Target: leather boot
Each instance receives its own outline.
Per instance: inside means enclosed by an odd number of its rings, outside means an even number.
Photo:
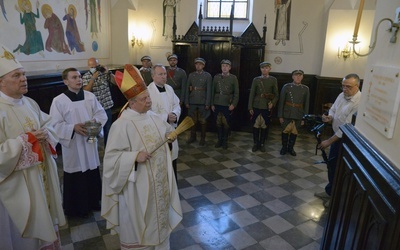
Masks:
[[[205,145],[205,141],[206,133],[207,124],[201,124],[201,138],[199,144],[200,146],[204,146]]]
[[[220,148],[222,146],[222,142],[223,138],[222,140],[223,134],[223,127],[217,127],[217,134],[218,140],[216,144],[215,143],[215,148]]]
[[[259,148],[260,140],[259,142],[260,129],[258,128],[253,127],[253,143],[252,152],[256,152]]]
[[[230,130],[228,129],[223,129],[222,145],[223,150],[224,149],[227,149],[228,147],[227,142],[228,144],[228,137],[230,133]]]
[[[268,128],[264,129],[261,129],[260,138],[260,145],[259,147],[261,152],[265,152],[266,151],[265,146],[265,142],[267,138],[268,134]]]
[[[187,142],[185,143],[190,144],[196,141],[196,125],[194,125],[193,127],[192,125],[190,137],[187,141]]]
[[[297,155],[293,148],[295,144],[297,136],[298,135],[290,134],[288,145],[288,151],[292,156],[296,156]]]
[[[287,152],[287,148],[289,135],[286,133],[282,133],[282,147],[280,151],[280,155],[285,155]]]

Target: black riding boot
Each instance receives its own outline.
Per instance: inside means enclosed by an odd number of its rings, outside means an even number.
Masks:
[[[288,146],[288,151],[292,156],[296,156],[297,155],[293,148],[295,144],[297,136],[298,135],[290,134]]]
[[[259,148],[260,141],[259,139],[260,133],[260,129],[258,128],[253,127],[253,143],[254,143],[252,148],[252,152],[256,152]]]
[[[228,141],[228,137],[230,133],[230,130],[225,128],[223,130],[222,146],[223,149],[227,149],[228,147],[227,145]]]
[[[288,146],[287,148],[288,144],[288,140],[289,136],[287,133],[282,133],[282,147],[280,151],[280,155],[285,155],[287,152]]]
[[[204,146],[205,145],[205,141],[206,133],[207,124],[201,124],[201,138],[199,144],[200,146]]]
[[[264,129],[261,129],[260,140],[260,145],[259,147],[261,152],[265,152],[266,151],[265,146],[265,142],[268,136],[268,128]]]
[[[191,132],[190,137],[187,141],[187,142],[185,143],[190,144],[196,141],[196,125],[195,125],[191,127]]]
[[[215,148],[220,148],[222,146],[223,134],[223,127],[217,127],[217,133],[218,141],[215,145]]]

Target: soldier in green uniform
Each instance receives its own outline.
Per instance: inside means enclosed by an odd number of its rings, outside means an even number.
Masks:
[[[301,70],[296,70],[292,72],[292,76],[293,82],[285,84],[282,89],[280,95],[278,113],[278,117],[283,129],[282,134],[282,148],[279,153],[284,156],[288,151],[292,156],[296,156],[296,152],[293,150],[298,133],[298,128],[302,125],[304,125],[303,116],[309,112],[309,99],[310,97],[309,88],[301,83],[303,78],[304,72]]]
[[[260,64],[261,76],[254,77],[251,87],[249,98],[248,109],[251,116],[251,120],[253,125],[253,138],[254,144],[252,148],[252,152],[256,152],[259,148],[261,152],[265,152],[265,141],[268,136],[268,131],[270,123],[270,118],[272,114],[272,109],[276,104],[278,100],[278,90],[277,79],[274,77],[269,75],[271,68],[271,64],[268,62],[262,62]]]
[[[144,56],[141,58],[142,66],[139,71],[140,71],[142,77],[146,84],[147,85],[149,85],[153,80],[151,74],[151,69],[152,65],[151,58],[150,56]]]
[[[212,78],[211,74],[203,70],[205,66],[206,61],[202,58],[196,58],[194,62],[195,64],[196,71],[189,74],[187,82],[187,86],[185,103],[188,110],[188,114],[193,120],[195,124],[191,129],[190,139],[186,142],[189,144],[196,141],[196,124],[199,123],[201,127],[201,138],[199,143],[200,147],[205,145],[205,138],[206,134],[207,120],[210,115],[211,96]]]
[[[185,71],[181,68],[177,67],[178,59],[177,55],[176,54],[172,54],[167,57],[168,62],[170,66],[166,66],[167,74],[167,84],[168,84],[173,88],[175,93],[178,97],[180,100],[180,106],[185,101],[186,85],[187,79],[187,75]]]
[[[222,146],[223,149],[227,149],[227,143],[229,131],[230,129],[231,115],[233,111],[236,107],[238,103],[239,99],[239,86],[237,78],[235,75],[230,74],[231,65],[231,61],[225,59],[221,61],[221,67],[222,73],[215,75],[213,79],[211,104],[212,110],[216,119],[217,132],[218,136],[218,141],[215,147],[218,148]]]

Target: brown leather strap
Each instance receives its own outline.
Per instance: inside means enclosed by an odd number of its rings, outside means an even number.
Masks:
[[[288,106],[299,108],[303,108],[303,104],[299,104],[288,102],[286,100],[285,105]]]

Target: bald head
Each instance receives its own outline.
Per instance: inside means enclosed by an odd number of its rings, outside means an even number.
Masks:
[[[91,68],[95,68],[99,63],[98,64],[98,59],[97,59],[93,57],[91,58],[89,58],[88,61],[88,67]]]

